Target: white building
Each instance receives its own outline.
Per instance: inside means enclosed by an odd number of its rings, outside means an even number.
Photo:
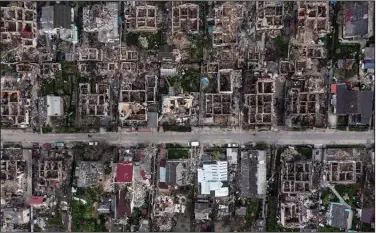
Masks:
[[[229,195],[229,190],[226,184],[228,180],[228,166],[227,161],[211,161],[203,163],[203,167],[198,169],[198,182],[200,185],[200,193],[203,195],[209,195],[213,193],[215,197],[224,197]]]

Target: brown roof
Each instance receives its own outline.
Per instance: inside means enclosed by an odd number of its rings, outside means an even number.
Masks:
[[[122,189],[116,196],[116,207],[117,217],[126,217],[131,215],[131,208],[130,201],[126,199],[127,190],[126,189]]]

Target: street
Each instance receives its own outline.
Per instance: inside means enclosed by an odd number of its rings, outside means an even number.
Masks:
[[[190,141],[199,141],[202,143],[208,143],[219,144],[228,143],[265,142],[271,144],[289,145],[310,144],[308,145],[317,144],[332,145],[337,144],[341,145],[354,144],[374,144],[374,131],[363,131],[365,132],[351,131],[321,130],[311,131],[276,131],[278,132],[267,131],[254,133],[241,131],[235,131],[187,133],[178,132],[148,133],[137,132],[135,133],[94,133],[90,139],[87,134],[41,134],[25,132],[20,130],[1,130],[1,138],[2,142],[6,141],[21,142],[24,146],[33,143],[41,143],[62,141],[63,142],[73,142],[77,141],[84,142],[95,141],[118,145],[132,145],[140,143],[186,143]]]

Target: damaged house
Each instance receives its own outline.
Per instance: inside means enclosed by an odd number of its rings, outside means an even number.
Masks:
[[[124,22],[125,26],[129,31],[148,32],[156,32],[158,29],[157,24],[158,10],[157,6],[153,6],[151,2],[137,1],[125,1],[126,6],[124,8]]]
[[[113,43],[119,40],[119,34],[118,30],[119,26],[118,22],[119,12],[119,2],[107,2],[102,4],[102,3],[85,6],[83,9],[83,20],[82,18],[83,26],[83,31],[91,33],[96,33],[98,41],[104,43]]]

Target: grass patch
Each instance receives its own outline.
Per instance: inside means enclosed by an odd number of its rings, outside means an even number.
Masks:
[[[163,128],[164,131],[170,131],[185,132],[189,132],[191,131],[191,127],[190,126],[186,126],[172,125],[164,125]]]
[[[273,39],[276,55],[277,57],[282,58],[287,58],[288,56],[288,48],[289,44],[287,40],[281,36],[277,36],[277,37]]]
[[[312,157],[312,148],[301,146],[297,146],[296,149],[299,154],[307,159],[311,159]]]
[[[188,149],[180,148],[169,148],[168,150],[167,148],[168,157],[167,155],[168,159],[185,159],[189,157],[189,151]]]
[[[149,34],[151,33],[144,33],[126,32],[125,39],[126,44],[129,46],[134,46],[142,48],[142,46],[139,38],[142,37],[146,38],[147,43],[147,47],[145,49],[151,50],[152,49],[158,49],[159,47],[167,44],[167,34],[161,29],[156,32],[158,33]]]
[[[359,207],[356,202],[360,202],[360,196],[359,196],[356,194],[359,189],[354,185],[347,185],[337,184],[339,185],[335,185],[335,188],[339,194],[340,194],[347,204],[348,204],[353,208],[359,208]],[[350,198],[346,199],[345,200],[345,196],[347,196]]]
[[[350,126],[349,129],[349,131],[368,131],[368,126]]]
[[[257,142],[255,146],[255,149],[258,150],[267,150],[268,148],[268,144],[265,142]]]
[[[261,200],[255,199],[247,199],[246,203],[247,209],[247,215],[248,217],[246,218],[247,224],[248,227],[252,227],[257,219],[261,210]]]
[[[335,195],[329,188],[325,188],[327,189],[324,189],[321,195],[322,199],[323,205],[326,206],[330,204],[330,202],[339,202],[338,198]]]
[[[88,203],[84,204],[76,200],[72,200],[71,204],[72,222],[72,230],[76,232],[102,232],[107,231],[105,225],[105,219],[103,215],[97,215],[96,211],[94,207],[94,203],[99,202],[100,198],[103,193],[103,190],[99,188],[89,188],[85,189],[78,189],[77,192],[78,195]]]
[[[304,127],[294,127],[290,130],[295,131],[305,131],[310,128]]]
[[[318,227],[318,232],[340,232],[340,229],[338,228],[326,225],[323,226],[325,227]]]
[[[279,228],[279,224],[277,222],[277,209],[278,201],[277,197],[273,196],[271,196],[269,197],[268,206],[267,222],[266,231],[269,232],[278,232]]]
[[[51,217],[48,217],[47,224],[48,226],[55,227],[61,230],[61,231],[65,231],[66,230],[65,227],[62,222],[62,217],[59,209],[57,207],[54,212],[55,212],[55,215],[52,215],[51,213]]]
[[[166,146],[167,150],[169,148],[183,148],[183,146],[179,144],[175,143],[167,143]]]
[[[347,127],[345,126],[337,126],[336,128],[337,130],[346,131],[347,129]]]

